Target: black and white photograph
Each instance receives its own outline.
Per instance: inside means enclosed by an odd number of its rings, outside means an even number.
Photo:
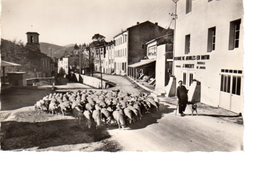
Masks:
[[[124,151],[145,152],[170,152],[174,151],[187,152],[200,151],[207,152],[220,151],[225,152],[244,151],[243,135],[244,131],[244,68],[244,13],[243,0],[128,0],[95,0],[2,0],[1,37],[1,77],[0,144],[2,151],[51,151],[116,152]]]
[[[254,157],[259,151],[259,102],[259,54],[258,41],[259,25],[257,12],[260,4],[249,0],[1,0],[0,36],[1,34],[0,69],[0,170],[8,172],[55,172],[105,172],[201,172],[254,172],[259,166]]]

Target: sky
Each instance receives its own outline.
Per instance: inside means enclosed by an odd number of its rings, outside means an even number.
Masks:
[[[65,45],[77,43],[88,43],[91,41],[91,37],[96,33],[100,33],[106,37],[106,41],[110,41],[117,34],[121,31],[140,22],[149,20],[152,22],[158,22],[159,25],[166,28],[170,25],[171,18],[169,13],[173,12],[173,2],[170,0],[2,0],[1,37],[12,41],[14,40],[18,41],[21,40],[26,44],[26,31],[37,32],[41,35],[39,38],[40,42],[47,42],[63,46]]]

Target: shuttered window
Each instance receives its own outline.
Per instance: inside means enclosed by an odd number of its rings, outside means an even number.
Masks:
[[[209,28],[208,31],[208,46],[207,51],[210,52],[214,50],[215,50],[216,35],[216,27],[211,27],[213,28]]]
[[[229,50],[232,50],[239,47],[240,31],[240,29],[241,19],[240,19],[230,22],[230,28],[229,43]]]

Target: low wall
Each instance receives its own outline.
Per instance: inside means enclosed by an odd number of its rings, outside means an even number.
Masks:
[[[100,79],[96,78],[91,76],[81,75],[77,73],[75,73],[76,77],[78,82],[81,83],[88,85],[95,88],[101,88],[101,81]],[[102,86],[103,86],[102,88],[104,88],[106,87],[106,81],[103,80],[102,82]]]

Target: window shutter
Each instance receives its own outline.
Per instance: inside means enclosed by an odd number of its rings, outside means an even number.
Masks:
[[[212,33],[211,29],[208,29],[208,45],[207,49],[209,49],[206,51],[211,52],[212,50],[212,40],[213,42],[212,37]]]
[[[229,41],[229,50],[233,50],[235,45],[234,46],[234,41],[235,29],[233,21],[232,23],[231,21],[230,26]]]

